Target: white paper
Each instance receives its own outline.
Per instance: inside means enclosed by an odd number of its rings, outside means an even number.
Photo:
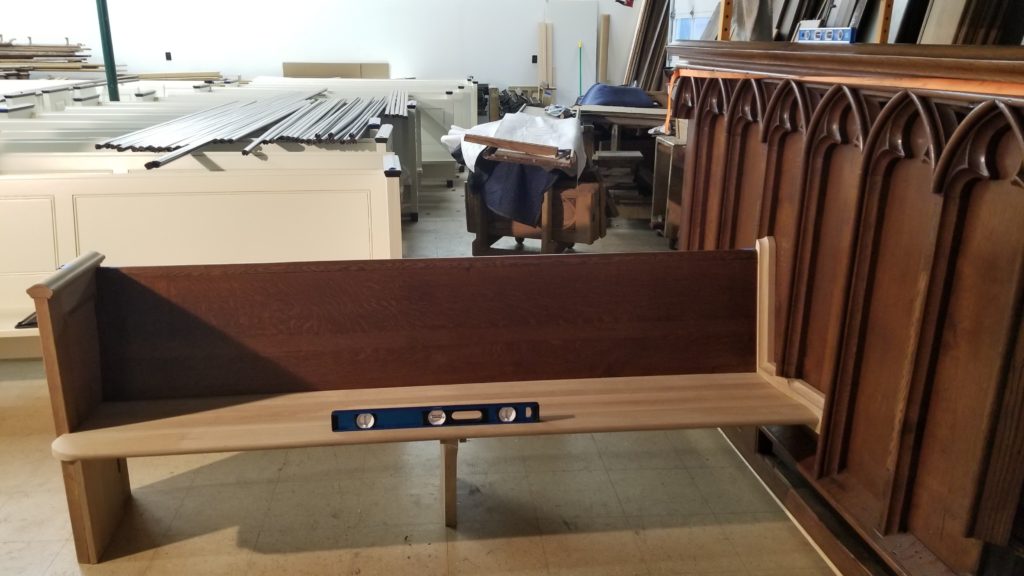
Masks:
[[[586,165],[587,159],[583,141],[581,127],[577,118],[557,119],[549,117],[517,113],[506,115],[502,120],[478,125],[468,129],[454,126],[442,140],[452,153],[461,144],[464,161],[471,171],[475,171],[476,161],[487,146],[466,142],[462,139],[465,134],[470,134],[500,138],[520,142],[550,146],[554,146],[561,150],[571,150],[576,158],[576,177],[580,176]]]

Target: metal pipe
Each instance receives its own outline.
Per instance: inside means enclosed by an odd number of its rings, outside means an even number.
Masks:
[[[261,145],[273,142],[278,136],[298,119],[302,117],[313,105],[313,102],[305,101],[304,106],[269,129],[263,134],[255,139],[242,150],[242,155],[248,155]]]
[[[136,150],[159,151],[171,150],[188,145],[197,137],[206,135],[209,130],[217,128],[216,141],[232,141],[285,116],[288,109],[311,98],[323,93],[326,89],[305,93],[280,93],[261,100],[237,101],[226,102],[215,107],[199,111],[101,143],[100,147],[111,147],[120,150]]]
[[[279,139],[290,139],[292,133],[308,122],[312,120],[320,106],[320,102],[313,102],[309,107],[304,110],[301,116],[294,119],[294,121],[289,124],[287,128],[280,133],[277,137]]]
[[[383,109],[384,103],[383,99],[378,100],[374,99],[370,104],[356,120],[350,128],[347,134],[348,141],[355,141],[365,130],[369,123],[370,118],[377,115]]]
[[[138,134],[136,138],[129,139],[118,143],[118,149],[130,148],[132,149],[160,147],[167,147],[175,141],[170,138],[179,138],[183,134],[195,131],[197,126],[204,126],[217,119],[232,114],[238,103],[233,105],[211,110],[182,122],[176,122],[157,131]]]
[[[114,56],[107,4],[106,0],[96,0],[98,16],[105,73],[109,99],[116,102],[120,100],[116,65]]]
[[[327,117],[314,135],[314,139],[319,142],[323,140],[326,135],[327,130],[333,126],[342,116],[346,114],[350,107],[347,101],[333,113]]]
[[[252,116],[248,122],[242,124],[222,139],[227,142],[232,142],[247,135],[256,130],[279,121],[302,107],[303,101],[292,101],[285,99],[271,99]]]
[[[364,136],[369,129],[372,119],[383,111],[386,105],[382,101],[378,106],[371,109],[363,118],[352,138],[353,141],[357,141]]]
[[[339,136],[338,141],[346,141],[351,140],[355,130],[357,130],[360,122],[370,122],[371,113],[377,106],[378,98],[373,98],[366,104],[345,128]]]
[[[290,115],[303,106],[301,103],[294,103],[280,108],[276,108],[263,114],[256,119],[240,127],[225,137],[224,141],[229,142],[233,142],[257,130],[278,122],[282,119]]]
[[[175,118],[137,131],[96,144],[96,149],[115,148],[117,144],[144,133],[152,133],[180,121],[196,117],[211,111],[219,109],[234,103],[230,102],[211,109],[202,110],[180,117]]]
[[[212,118],[206,119],[198,123],[188,124],[179,127],[168,136],[177,139],[168,141],[164,144],[159,144],[155,147],[165,149],[176,149],[176,148],[189,145],[199,135],[204,135],[211,130],[222,127],[232,121],[238,113],[238,108],[244,108],[245,105],[236,108],[227,110],[223,113]]]
[[[185,130],[194,130],[195,126],[204,125],[217,118],[225,116],[231,113],[233,107],[228,106],[221,109],[216,109],[193,118],[187,122],[175,122],[158,131],[139,134],[132,138],[119,142],[116,147],[119,151],[130,150],[137,151],[154,148],[154,142],[169,143],[168,138],[177,137]],[[170,147],[161,143],[161,147]]]
[[[313,126],[305,135],[306,139],[311,142],[317,140],[320,134],[340,113],[346,107],[346,101],[342,99],[337,99],[334,105],[329,112],[322,117],[320,121]]]
[[[338,121],[328,132],[325,140],[330,141],[336,141],[336,136],[339,136],[350,124],[352,119],[356,117],[365,105],[361,98],[356,98],[349,108],[347,113],[342,117]]]
[[[291,141],[296,141],[303,132],[320,118],[323,110],[323,102],[319,101],[310,110],[308,114],[299,122],[293,126],[284,134],[280,138]]]

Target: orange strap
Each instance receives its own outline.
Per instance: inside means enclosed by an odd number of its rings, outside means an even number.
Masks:
[[[675,82],[679,78],[686,75],[684,69],[676,69],[673,73],[669,82],[668,89],[668,103],[664,128],[664,132],[667,134],[671,134],[671,128],[675,107],[675,103],[673,99]]]

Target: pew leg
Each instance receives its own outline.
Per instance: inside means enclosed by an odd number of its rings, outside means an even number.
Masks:
[[[441,440],[442,460],[442,501],[445,526],[455,529],[457,525],[457,458],[459,441],[455,439]]]
[[[544,193],[541,216],[541,254],[550,254],[555,253],[555,227],[559,225],[560,220],[556,218],[555,203],[556,202],[554,185]]]
[[[63,474],[75,547],[79,563],[94,564],[100,562],[103,553],[122,518],[131,494],[126,459],[109,459],[67,462],[62,462]]]

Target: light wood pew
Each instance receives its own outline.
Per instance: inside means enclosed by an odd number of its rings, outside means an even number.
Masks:
[[[52,452],[62,463],[78,559],[85,564],[99,562],[130,497],[127,457],[428,440],[442,441],[444,522],[455,527],[454,473],[459,438],[711,427],[746,424],[816,424],[820,415],[757,366],[756,344],[767,293],[757,285],[770,280],[770,249],[760,258],[753,251],[405,260],[131,268],[100,268],[103,256],[90,252],[29,290],[36,303],[57,433]],[[539,402],[540,423],[331,432],[332,410],[511,402]],[[620,306],[642,292],[649,305],[640,308]]]

